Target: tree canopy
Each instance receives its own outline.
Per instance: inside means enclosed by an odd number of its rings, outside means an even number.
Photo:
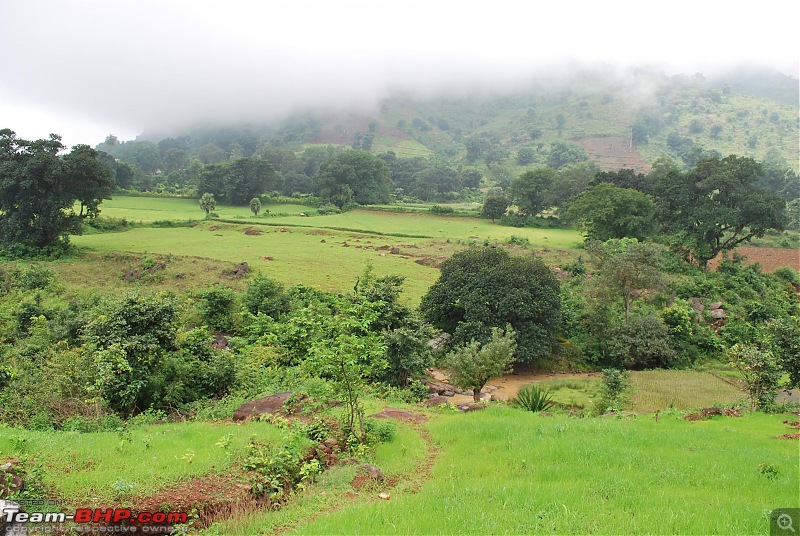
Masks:
[[[641,239],[649,235],[654,228],[654,204],[650,196],[632,189],[618,187],[608,183],[601,183],[580,193],[568,206],[564,214],[564,219],[568,222],[573,223],[587,234],[587,239],[603,241],[628,237]]]
[[[341,207],[344,203],[336,201],[346,200],[347,195],[351,193],[354,201],[360,204],[371,204],[386,203],[391,200],[391,184],[389,168],[385,161],[365,151],[357,150],[350,150],[338,154],[321,166],[316,178],[318,194],[322,197],[333,201]]]
[[[455,254],[442,263],[440,276],[422,299],[420,309],[426,319],[438,328],[453,334],[453,343],[460,345],[475,341],[485,343],[490,339],[493,327],[504,328],[509,323],[517,334],[517,359],[523,363],[550,357],[554,331],[559,320],[560,306],[558,280],[541,259],[531,256],[514,256],[505,250],[488,247],[479,248],[475,247]]]
[[[76,145],[68,155],[60,156],[60,152],[66,149],[59,136],[53,134],[46,140],[29,141],[17,138],[15,132],[4,128],[0,133],[0,243],[6,246],[40,249],[68,243],[68,233],[80,233],[80,220],[98,215],[101,200],[110,198],[114,184],[111,171],[98,158],[99,152],[85,145]],[[73,208],[79,202],[79,213]]]
[[[702,268],[720,252],[729,250],[755,237],[761,237],[769,229],[783,230],[787,222],[784,211],[785,203],[782,198],[759,188],[757,184],[763,173],[762,167],[754,159],[731,155],[722,159],[714,158],[699,161],[693,169],[685,173],[673,170],[653,185],[657,201],[657,214],[664,232],[671,235],[673,248],[683,255],[684,259]]]
[[[271,165],[268,161],[257,158],[242,157],[228,162],[207,165],[200,174],[197,192],[212,193],[217,200],[237,205],[247,205],[252,198],[257,197],[275,185],[275,172]]]
[[[548,206],[549,200],[548,192],[554,180],[555,173],[552,169],[546,168],[536,168],[538,169],[524,172],[512,182],[509,192],[513,202],[523,214],[533,216]]]

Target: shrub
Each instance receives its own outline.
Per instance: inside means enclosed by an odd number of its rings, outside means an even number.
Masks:
[[[600,399],[596,402],[595,410],[597,414],[601,414],[611,411],[618,411],[623,409],[627,403],[626,393],[631,389],[630,374],[626,371],[615,369],[603,369],[601,392]]]
[[[794,285],[800,285],[800,276],[797,271],[793,268],[789,266],[781,266],[773,269],[772,275],[787,283]]]
[[[200,301],[198,309],[203,322],[213,329],[223,331],[230,331],[233,327],[233,316],[235,300],[235,293],[231,289],[223,287],[215,287],[200,292],[197,296]]]
[[[552,407],[557,403],[551,397],[549,391],[545,390],[534,384],[529,384],[520,389],[517,395],[511,402],[513,406],[532,412],[542,412]]]
[[[775,403],[775,399],[779,386],[781,371],[773,354],[769,351],[752,344],[736,344],[727,352],[732,365],[740,372],[746,385],[747,391],[754,409],[766,410],[771,408]]]
[[[252,282],[248,287],[244,296],[244,303],[249,312],[254,315],[261,313],[276,319],[291,309],[291,305],[289,297],[280,283],[259,273],[254,278]]]
[[[305,459],[305,454],[299,442],[291,439],[287,444],[275,447],[251,440],[247,447],[247,452],[243,467],[248,472],[249,480],[253,494],[258,498],[265,497],[271,501],[277,502],[285,498],[296,489],[303,489],[305,482],[313,480],[314,476],[322,472],[322,466],[317,458]]]
[[[338,207],[332,203],[327,202],[321,205],[320,205],[317,211],[320,215],[338,214],[343,211]]]
[[[436,214],[444,215],[449,214],[453,214],[454,210],[452,207],[440,205],[437,204],[432,206],[429,210],[431,213]]]
[[[364,423],[367,440],[368,443],[379,442],[390,442],[394,438],[396,431],[396,426],[393,421],[384,419],[366,419]]]
[[[629,321],[612,327],[607,344],[607,362],[617,368],[633,369],[637,370],[651,368],[669,368],[678,364],[678,356],[671,344],[669,329],[665,323],[659,318],[654,316],[632,316]]]

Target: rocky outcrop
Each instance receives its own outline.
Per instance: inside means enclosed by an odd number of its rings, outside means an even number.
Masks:
[[[256,417],[265,413],[274,414],[283,409],[285,402],[294,394],[290,392],[282,392],[263,398],[245,403],[239,406],[234,412],[233,417],[233,421],[242,421],[252,417]]]

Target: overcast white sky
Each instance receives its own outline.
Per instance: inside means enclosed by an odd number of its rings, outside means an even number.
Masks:
[[[796,0],[552,0],[542,1],[486,0],[302,1],[184,0],[0,0],[0,128],[10,128],[26,139],[59,133],[67,145],[99,143],[109,132],[130,140],[143,130],[208,120],[258,120],[285,114],[298,106],[371,102],[391,87],[434,89],[473,83],[510,83],[563,65],[569,60],[585,64],[609,63],[614,65],[655,64],[669,73],[704,73],[741,63],[767,65],[797,78],[800,49],[796,32],[800,13]]]

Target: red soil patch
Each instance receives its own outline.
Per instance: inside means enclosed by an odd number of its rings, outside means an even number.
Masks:
[[[651,167],[640,156],[635,147],[630,148],[630,139],[625,137],[596,137],[592,138],[574,139],[569,141],[582,147],[596,164],[603,170],[618,170],[622,168],[631,168],[637,172],[648,173]]]
[[[800,433],[796,433],[794,434],[786,434],[779,436],[775,437],[778,439],[793,439],[797,440],[800,439]]]
[[[253,498],[249,486],[238,481],[238,475],[225,474],[223,475],[207,475],[163,489],[153,495],[135,500],[131,509],[137,512],[155,512],[159,511],[170,512],[197,512],[197,517],[193,524],[195,528],[203,528],[209,526],[215,519],[228,518],[237,513],[251,510],[263,506]]]
[[[789,266],[800,272],[800,249],[786,248],[750,247],[739,247],[733,251],[746,257],[745,264],[759,263],[765,272],[770,272],[780,266]],[[715,270],[723,256],[720,254],[709,262],[709,267]]]

